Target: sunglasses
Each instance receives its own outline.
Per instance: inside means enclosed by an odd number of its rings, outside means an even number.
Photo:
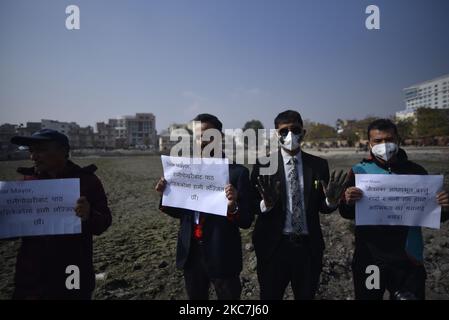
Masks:
[[[286,137],[288,135],[289,131],[293,132],[291,133],[297,135],[302,133],[302,131],[303,131],[301,127],[293,127],[291,128],[284,128],[279,130],[279,134],[283,137]]]

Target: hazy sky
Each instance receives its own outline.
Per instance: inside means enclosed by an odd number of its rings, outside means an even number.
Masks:
[[[258,119],[270,128],[277,113],[287,108],[293,108],[301,112],[304,118],[331,124],[338,118],[359,118],[369,115],[388,115],[404,108],[402,88],[449,72],[449,0],[394,1],[330,0],[291,1],[283,0],[212,0],[104,1],[100,0],[36,1],[0,0],[0,122],[21,123],[45,118],[77,122],[83,125],[91,125],[112,117],[139,112],[155,113],[158,132],[173,122],[186,122],[199,113],[206,112],[216,114],[227,128],[240,128],[247,120]],[[81,30],[68,31],[65,27],[65,7],[71,4],[79,5],[81,13]],[[365,27],[365,9],[370,4],[379,5],[381,30],[368,31]]]

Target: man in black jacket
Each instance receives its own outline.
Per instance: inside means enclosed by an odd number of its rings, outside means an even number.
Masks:
[[[228,200],[228,212],[226,217],[222,216],[202,213],[180,208],[170,207],[160,205],[160,211],[180,220],[180,230],[178,236],[176,264],[178,268],[184,271],[185,284],[188,297],[193,300],[207,300],[209,296],[209,287],[211,282],[214,286],[218,299],[235,300],[240,299],[241,285],[239,276],[242,269],[242,255],[241,240],[239,228],[247,229],[251,226],[253,219],[250,209],[249,200],[249,172],[245,167],[235,164],[229,164],[229,177],[230,183],[225,188],[226,196]],[[200,114],[193,120],[201,123],[201,135],[209,129],[214,129],[222,131],[222,124],[215,116],[207,114]],[[156,190],[162,195],[167,183],[163,176],[156,185]],[[201,141],[201,150],[213,141]]]
[[[16,265],[14,299],[90,299],[95,286],[95,276],[93,262],[93,235],[99,235],[106,231],[111,224],[112,219],[105,192],[102,183],[94,173],[97,168],[93,165],[82,168],[69,160],[69,142],[66,136],[56,131],[49,129],[43,129],[28,137],[13,137],[11,142],[15,144],[29,147],[30,157],[35,166],[28,168],[18,168],[17,172],[24,176],[24,180],[58,179],[75,178],[80,178],[80,197],[75,206],[76,215],[82,219],[82,230],[81,234],[35,236],[23,237],[17,258]],[[68,266],[76,266],[79,270],[79,288],[71,289],[66,286]]]
[[[345,175],[341,172],[336,178],[334,172],[329,182],[329,170],[327,161],[323,159],[301,151],[300,144],[305,132],[300,114],[295,111],[288,110],[279,114],[274,121],[281,147],[278,152],[278,165],[277,172],[271,176],[260,176],[261,164],[255,164],[251,176],[251,180],[253,188],[253,211],[258,215],[253,234],[253,241],[257,258],[257,271],[260,288],[260,299],[282,299],[287,286],[290,281],[296,299],[313,299],[317,290],[321,271],[324,243],[320,225],[319,212],[330,213],[336,209],[338,199],[343,189]]]
[[[423,241],[420,227],[372,225],[366,226],[355,226],[355,248],[352,266],[355,298],[359,300],[382,300],[385,290],[389,291],[391,299],[424,299],[426,273],[423,260]],[[413,175],[426,175],[427,171],[421,166],[409,160],[404,150],[399,148],[399,137],[396,125],[388,119],[378,119],[370,124],[367,131],[370,147],[370,154],[368,158],[353,166],[348,175],[348,184],[339,207],[341,216],[348,219],[355,219],[355,202],[362,198],[364,192],[355,186],[355,174],[390,174]],[[449,197],[447,192],[443,191],[437,195],[437,201],[442,207],[442,221],[446,220],[449,212]],[[371,266],[376,266],[379,271],[379,287],[366,286],[366,280],[370,274],[366,269]]]

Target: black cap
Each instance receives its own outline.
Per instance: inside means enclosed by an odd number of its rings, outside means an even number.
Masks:
[[[55,130],[49,129],[42,129],[29,136],[16,136],[11,139],[11,143],[22,146],[31,146],[37,143],[47,141],[51,141],[58,142],[61,146],[65,147],[70,148],[69,143],[67,136]]]

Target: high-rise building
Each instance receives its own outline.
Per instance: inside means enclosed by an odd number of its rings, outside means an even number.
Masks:
[[[102,122],[99,122],[96,124],[97,132],[95,135],[95,147],[99,148],[108,149],[114,149],[118,146],[117,141],[117,131],[113,125]]]
[[[157,145],[157,138],[155,116],[151,113],[138,113],[133,116],[124,116],[114,119],[109,119],[108,124],[114,127],[116,131],[116,138],[121,141],[125,146],[136,147],[138,148],[143,147],[151,149],[155,149]]]
[[[74,149],[86,149],[95,147],[95,136],[93,128],[90,126],[85,127],[81,127],[77,126],[79,127],[72,127],[68,133],[67,134],[67,135],[69,139],[71,148]]]
[[[406,105],[406,109],[396,113],[397,119],[402,119],[414,116],[417,109],[420,108],[449,109],[449,74],[437,78],[413,85],[407,88],[403,89],[404,95],[404,100]]]
[[[7,124],[4,124],[0,125],[0,152],[11,150],[16,148],[16,146],[13,146],[10,142],[11,138],[16,135],[16,131],[17,125],[5,123]]]

